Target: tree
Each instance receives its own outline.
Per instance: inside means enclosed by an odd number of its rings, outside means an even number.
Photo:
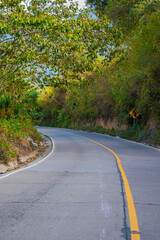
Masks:
[[[72,78],[79,78],[79,74],[89,69],[93,68],[94,60],[99,55],[97,53],[108,54],[106,50],[107,46],[111,46],[113,40],[111,36],[111,32],[110,21],[107,21],[105,17],[100,19],[94,19],[90,17],[89,10],[86,10],[78,12],[77,4],[71,2],[69,6],[66,5],[64,0],[32,0],[33,1],[12,0],[8,1],[2,0],[0,4],[0,39],[0,91],[4,91],[4,89],[9,89],[11,84],[16,83],[23,86],[31,83],[34,85],[38,83],[42,85],[49,84],[56,85],[60,83],[66,83],[68,74]]]
[[[97,10],[100,14],[101,15],[105,15],[111,20],[113,25],[119,26],[123,32],[124,35],[128,35],[132,30],[136,30],[138,24],[142,21],[145,16],[149,15],[153,12],[157,12],[157,14],[158,14],[160,7],[160,1],[158,0],[87,0],[87,5]]]
[[[106,8],[108,5],[108,0],[87,0],[86,3],[87,5],[99,12],[104,14],[106,10]]]

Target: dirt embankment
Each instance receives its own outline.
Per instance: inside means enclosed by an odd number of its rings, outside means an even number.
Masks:
[[[30,136],[28,139],[22,138],[18,139],[17,141],[15,140],[12,145],[13,148],[16,153],[17,156],[15,158],[11,158],[9,162],[5,164],[4,165],[3,160],[0,160],[0,174],[4,174],[4,173],[9,171],[14,170],[25,165],[34,160],[44,152],[47,147],[47,141],[45,137],[42,137],[42,139],[38,144],[35,142],[33,140]]]
[[[106,134],[113,136],[118,136],[122,138],[138,142],[152,146],[158,148],[160,148],[160,124],[157,120],[152,117],[147,122],[145,126],[144,125],[136,124],[138,123],[131,125],[123,124],[118,121],[118,118],[109,119],[105,119],[101,118],[97,119],[91,123],[86,123],[85,125],[73,127],[74,129],[78,129],[96,132]]]
[[[108,119],[107,121],[102,118],[98,118],[100,119],[96,119],[94,123],[94,126],[99,126],[104,128],[107,129],[123,130],[127,130],[128,126],[127,124],[123,124],[119,123],[118,118]]]

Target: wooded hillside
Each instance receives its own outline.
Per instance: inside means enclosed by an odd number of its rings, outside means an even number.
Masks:
[[[41,123],[61,127],[70,127],[94,130],[115,135],[117,134],[127,138],[150,143],[159,144],[160,112],[160,11],[160,1],[127,1],[105,1],[106,5],[104,9],[104,0],[100,9],[100,1],[88,1],[88,4],[97,9],[97,17],[107,16],[110,22],[111,27],[118,33],[118,37],[113,35],[114,43],[112,48],[107,48],[107,53],[104,57],[105,51],[97,56],[93,71],[86,71],[82,75],[82,81],[77,85],[73,85],[63,86],[58,89],[53,88],[52,90],[47,88],[38,96],[43,114],[41,118]],[[104,42],[104,47],[108,37],[107,33]]]
[[[7,131],[12,131],[11,126],[17,127],[20,135],[27,139],[32,124],[44,124],[52,126],[82,128],[104,132],[141,141],[148,139],[149,143],[160,144],[160,0],[154,0],[120,0],[97,1],[87,0],[88,8],[79,11],[76,3],[71,2],[69,6],[62,0],[53,1],[49,0],[36,0],[28,1],[14,0],[8,1],[2,0],[0,4],[0,134],[1,142],[0,155],[1,161],[11,158],[6,157],[13,139],[9,138],[9,144],[5,134],[7,125]],[[28,128],[24,131],[23,126],[26,119]]]

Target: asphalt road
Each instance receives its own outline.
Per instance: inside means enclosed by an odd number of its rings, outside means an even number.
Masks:
[[[111,149],[119,156],[131,190],[137,215],[140,234],[139,240],[156,240],[160,239],[160,151],[146,146],[130,142],[117,138],[99,134],[63,129],[42,127],[38,129],[54,139],[54,151],[42,162],[31,167],[4,178],[0,177],[0,239],[3,240],[125,240],[134,239],[134,235],[130,233],[130,225],[127,199],[122,177],[119,170],[115,156],[105,148],[85,138],[80,137],[79,135],[89,138]]]

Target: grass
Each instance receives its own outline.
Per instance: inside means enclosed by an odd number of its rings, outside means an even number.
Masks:
[[[28,120],[12,119],[7,120],[5,119],[0,119],[0,162],[5,164],[7,165],[11,159],[16,158],[18,157],[18,153],[16,144],[19,143],[18,145],[20,145],[23,140],[27,140],[29,136],[30,137],[34,140],[33,141],[38,143],[42,140],[41,139],[40,135],[35,128],[33,128],[31,121],[27,119]]]

